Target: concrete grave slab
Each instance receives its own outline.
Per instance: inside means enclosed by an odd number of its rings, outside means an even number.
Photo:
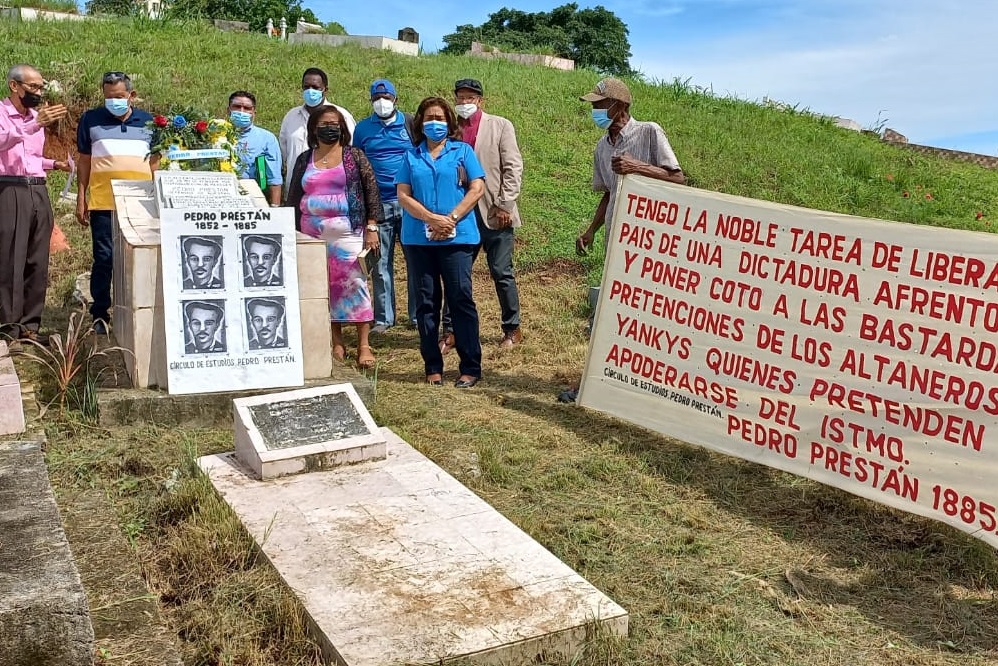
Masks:
[[[0,340],[0,435],[18,434],[25,431],[26,425],[23,407],[20,384],[6,342]]]
[[[7,666],[89,666],[93,664],[94,634],[89,615],[87,599],[66,538],[48,476],[43,455],[37,442],[0,442],[0,534],[4,535],[0,555],[0,664]]]
[[[569,658],[580,651],[592,622],[617,635],[627,635],[628,613],[464,486],[386,428],[381,430],[387,440],[387,459],[318,472],[258,482],[233,454],[203,457],[198,462],[284,580],[302,602],[328,662],[348,666],[375,666],[460,663],[506,665],[528,663],[542,653],[557,652]]]
[[[351,383],[339,384],[233,399],[236,456],[261,479],[324,469],[371,459],[384,459],[386,454],[385,439]]]

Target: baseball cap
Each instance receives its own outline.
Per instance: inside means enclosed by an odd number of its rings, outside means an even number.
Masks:
[[[370,94],[372,97],[377,94],[381,94],[386,93],[391,95],[397,97],[396,89],[390,81],[386,79],[377,79],[371,85],[370,90]]]
[[[627,86],[623,81],[612,77],[603,79],[597,83],[592,92],[579,98],[581,101],[590,102],[595,102],[607,99],[611,99],[630,104],[632,100],[631,94]]]
[[[465,78],[467,79],[461,79],[456,81],[454,87],[454,93],[461,89],[468,89],[473,91],[480,96],[484,94],[481,82],[475,79]]]

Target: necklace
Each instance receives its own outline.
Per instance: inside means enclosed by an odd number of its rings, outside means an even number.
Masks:
[[[330,150],[324,155],[319,159],[319,163],[323,165],[325,165],[328,163],[329,159],[333,152],[334,151]]]

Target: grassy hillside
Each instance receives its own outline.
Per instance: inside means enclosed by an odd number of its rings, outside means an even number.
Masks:
[[[196,104],[221,114],[229,91],[242,87],[258,94],[260,123],[275,130],[286,109],[298,103],[301,71],[315,64],[330,73],[332,98],[359,116],[367,114],[367,85],[383,75],[397,82],[405,109],[429,93],[450,97],[453,80],[471,75],[484,81],[489,109],[514,120],[525,157],[524,228],[518,235],[525,342],[510,354],[498,352],[499,310],[482,261],[476,266],[475,287],[482,318],[485,378],[473,392],[423,386],[416,333],[398,327],[373,341],[378,358],[375,415],[631,612],[631,635],[619,643],[596,636],[577,659],[544,659],[551,666],[747,665],[984,666],[998,660],[998,558],[992,548],[941,524],[892,510],[801,478],[705,451],[586,410],[557,404],[553,395],[577,378],[587,349],[582,286],[586,269],[594,277],[600,257],[574,264],[573,237],[590,218],[597,198],[590,190],[592,149],[599,135],[579,97],[600,77],[590,72],[567,73],[460,57],[409,58],[378,51],[292,47],[254,35],[224,34],[195,25],[138,23],[0,24],[0,66],[27,60],[69,87],[77,111],[99,102],[97,80],[107,69],[132,72],[145,107],[156,111]],[[100,562],[113,535],[125,535],[188,666],[314,666],[320,663],[293,598],[261,559],[232,515],[190,465],[190,457],[232,449],[232,429],[142,423],[100,428],[51,413],[46,418],[47,458],[64,519],[83,519],[91,540],[73,540],[74,553]],[[998,173],[913,155],[800,113],[788,113],[705,95],[682,85],[635,85],[634,114],[663,124],[685,169],[699,187],[847,213],[988,232],[998,195]],[[99,566],[84,576],[94,613],[102,666],[156,663],[124,612],[136,598]],[[72,276],[88,267],[89,237],[65,216],[61,221],[75,250],[55,256],[47,323],[65,320]],[[70,122],[54,142],[60,149],[73,140]],[[38,376],[39,395],[51,392]]]
[[[330,97],[360,118],[370,113],[367,90],[372,79],[383,76],[397,83],[402,108],[413,110],[421,98],[433,94],[451,98],[454,80],[472,76],[483,81],[489,110],[514,121],[525,160],[521,262],[571,255],[575,234],[591,217],[597,198],[590,190],[592,149],[600,135],[578,97],[588,91],[599,77],[589,71],[565,72],[448,55],[413,58],[382,51],[289,45],[257,35],[224,33],[197,24],[169,25],[141,19],[126,26],[115,22],[2,24],[0,66],[22,61],[38,65],[46,76],[67,83],[79,110],[100,102],[98,81],[103,71],[120,70],[132,73],[146,109],[163,112],[173,105],[193,105],[223,114],[229,91],[246,88],[258,95],[258,124],[276,131],[287,108],[300,103],[299,79],[306,66],[320,66],[330,75]],[[703,94],[682,83],[658,86],[635,83],[633,114],[640,119],[655,120],[666,129],[680,162],[696,186],[733,194],[863,216],[968,229],[990,230],[987,215],[998,200],[998,174],[982,168],[924,158],[809,116]],[[977,211],[986,213],[984,220],[976,221]]]

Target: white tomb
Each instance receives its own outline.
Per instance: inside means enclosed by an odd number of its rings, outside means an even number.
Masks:
[[[372,459],[384,459],[386,455],[385,437],[365,407],[352,384],[347,383],[233,399],[236,456],[261,480],[309,471],[315,471]]]
[[[627,635],[628,613],[446,472],[387,429],[380,430],[387,441],[387,459],[258,482],[233,454],[202,457],[198,464],[303,605],[328,662],[348,666],[377,666],[455,663],[501,665],[529,663],[542,653],[560,653],[569,659],[580,651],[594,622],[611,635]]]
[[[168,388],[159,219],[159,206],[153,181],[133,181],[111,180],[115,203],[115,225],[112,323],[117,344],[130,351],[123,355],[127,372],[135,388]],[[296,237],[297,271],[305,379],[324,379],[330,376],[332,369],[331,336],[329,321],[328,278],[325,242],[299,233]],[[267,207],[268,203],[254,180],[240,180],[239,185],[257,207]]]

